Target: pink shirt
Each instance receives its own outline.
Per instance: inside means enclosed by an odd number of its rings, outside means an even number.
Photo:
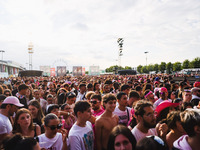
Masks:
[[[99,109],[101,110],[96,111],[92,110],[92,115],[95,117],[97,117],[101,115],[105,110],[101,108]]]

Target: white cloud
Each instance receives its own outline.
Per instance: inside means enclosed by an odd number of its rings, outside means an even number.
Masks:
[[[124,38],[124,48],[122,62],[122,66],[138,66],[139,64],[146,65],[146,57],[143,51],[149,51],[148,56],[148,63],[159,63],[163,61],[169,62],[182,61],[186,59],[192,59],[199,56],[200,40],[200,1],[198,0],[142,0],[111,0],[107,1],[99,0],[92,1],[92,0],[19,0],[2,0],[0,3],[0,48],[5,50],[4,58],[8,60],[12,60],[25,65],[28,61],[28,53],[27,48],[30,41],[34,43],[33,65],[35,69],[39,69],[39,65],[48,65],[53,63],[60,59],[64,59],[69,66],[78,65],[82,65],[87,67],[94,64],[99,65],[102,69],[109,66],[117,64],[116,60],[118,57],[118,50],[117,39],[120,37]]]

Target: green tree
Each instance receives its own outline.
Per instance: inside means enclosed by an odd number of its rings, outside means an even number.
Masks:
[[[115,66],[110,66],[110,67],[105,69],[106,72],[112,72],[118,70],[123,70],[124,68],[120,66],[120,67],[117,65],[113,65]]]
[[[142,67],[144,66],[140,65],[137,67],[137,71],[140,73],[142,73]]]
[[[190,68],[190,61],[187,59],[183,61],[182,65],[182,69],[186,69]]]
[[[154,71],[154,65],[153,64],[149,64],[147,67],[147,69],[150,73],[150,71]]]
[[[200,57],[199,57],[195,58],[195,59],[191,61],[190,66],[192,68],[200,68]]]
[[[181,63],[179,62],[175,62],[173,66],[173,71],[180,71],[181,69]]]
[[[173,70],[173,64],[170,62],[169,61],[166,65],[166,67],[167,73],[171,74]]]
[[[157,74],[159,70],[159,65],[158,64],[154,64],[153,70],[156,71]]]
[[[110,67],[105,69],[106,72],[114,72],[112,71],[116,69],[115,68],[119,66],[116,65],[114,66],[110,66]]]
[[[159,70],[162,72],[160,73],[164,73],[164,72],[166,69],[166,63],[165,62],[161,62],[160,66],[159,64]]]
[[[143,66],[141,70],[142,70],[142,73],[149,73],[148,68],[147,70],[147,66]]]
[[[124,70],[125,69],[131,69],[133,68],[129,66],[125,66]]]

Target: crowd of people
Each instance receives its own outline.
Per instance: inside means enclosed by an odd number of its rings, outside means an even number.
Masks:
[[[100,150],[177,150],[199,150],[200,144],[200,81],[196,80],[194,83],[190,83],[186,78],[182,81],[175,81],[173,75],[167,75],[162,74],[158,75],[114,75],[86,76],[74,77],[70,76],[60,77],[23,77],[1,78],[0,83],[0,147],[5,150]]]

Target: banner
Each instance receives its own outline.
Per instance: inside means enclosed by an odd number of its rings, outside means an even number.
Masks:
[[[84,77],[85,73],[85,68],[82,68],[82,74]]]
[[[57,66],[57,76],[66,76],[66,70],[67,72],[66,67],[66,66]]]
[[[43,75],[46,76],[50,76],[50,66],[40,66],[40,70],[43,71]]]
[[[50,68],[50,76],[56,76],[56,73],[55,68]]]
[[[82,76],[82,66],[73,66],[73,76]]]
[[[89,75],[100,75],[100,71],[99,66],[90,66],[89,69]]]

